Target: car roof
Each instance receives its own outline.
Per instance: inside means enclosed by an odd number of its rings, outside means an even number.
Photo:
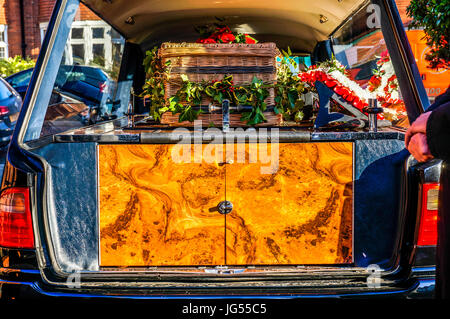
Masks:
[[[33,68],[28,68],[30,69],[26,69],[15,73],[5,78],[6,81],[8,81],[8,80],[24,73],[31,72],[35,69]]]
[[[310,52],[318,41],[326,40],[331,33],[350,15],[368,1],[364,0],[267,0],[197,0],[193,1],[179,0],[116,0],[112,1],[96,0],[83,0],[86,5],[112,25],[132,42],[141,43],[148,41],[155,42],[170,41],[174,42],[194,40],[198,36],[193,27],[217,21],[216,16],[225,19],[224,23],[237,30],[244,33],[257,34],[260,41],[269,41],[273,39],[299,51],[306,51]]]

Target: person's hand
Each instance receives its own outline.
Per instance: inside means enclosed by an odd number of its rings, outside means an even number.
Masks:
[[[428,112],[421,114],[412,124],[408,129],[405,136],[405,147],[409,149],[408,146],[413,135],[417,133],[421,133],[426,134],[426,128],[428,119],[431,113],[432,112]]]
[[[426,135],[422,133],[416,133],[410,138],[408,146],[408,151],[412,154],[414,158],[420,162],[425,162],[429,160],[434,158],[431,154],[429,150],[427,142]]]

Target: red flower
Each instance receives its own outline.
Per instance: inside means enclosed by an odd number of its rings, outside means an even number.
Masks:
[[[355,95],[354,97],[353,92],[350,92],[348,96],[346,97],[346,101],[350,103],[355,99]]]
[[[337,81],[330,80],[326,80],[324,81],[325,85],[326,85],[330,88],[331,88],[337,85]]]
[[[223,33],[219,35],[218,36],[218,40],[219,40],[224,43],[230,43],[234,41],[235,41],[235,36],[231,33]]]
[[[391,76],[388,80],[388,82],[390,82],[396,79],[396,75],[395,74]]]
[[[195,42],[199,43],[203,43],[205,44],[212,43],[217,43],[214,39],[210,38],[207,38],[203,39],[199,39]]]
[[[245,43],[250,44],[255,44],[256,42],[256,40],[247,34],[245,34]]]
[[[320,82],[324,82],[325,81],[327,77],[325,73],[321,71],[318,71],[317,74],[317,80],[322,81]]]
[[[216,32],[214,32],[218,34],[225,33],[231,33],[231,29],[227,26],[220,28],[216,28]]]
[[[338,84],[339,85],[335,86],[333,90],[339,95],[342,95],[344,92],[342,85]]]

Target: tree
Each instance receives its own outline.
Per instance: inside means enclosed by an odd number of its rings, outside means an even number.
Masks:
[[[427,45],[431,48],[430,52],[426,55],[426,59],[430,64],[430,68],[443,68],[450,69],[450,48],[449,44],[450,40],[450,0],[411,0],[410,4],[407,9],[407,15],[414,19],[408,28],[423,28],[427,42]]]

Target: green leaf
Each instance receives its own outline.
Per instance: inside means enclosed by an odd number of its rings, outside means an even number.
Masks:
[[[185,74],[181,74],[180,76],[183,82],[189,82],[189,79],[187,75]]]
[[[289,92],[288,90],[288,97],[289,103],[291,108],[294,108],[295,107],[295,103],[297,99],[298,96],[296,91],[294,91],[290,90]]]
[[[298,122],[302,120],[303,120],[304,116],[304,113],[302,111],[298,111],[300,112],[296,113],[295,117],[295,121]]]
[[[275,114],[278,115],[280,112],[278,108],[276,107],[278,106],[274,106],[274,110],[273,108]]]

